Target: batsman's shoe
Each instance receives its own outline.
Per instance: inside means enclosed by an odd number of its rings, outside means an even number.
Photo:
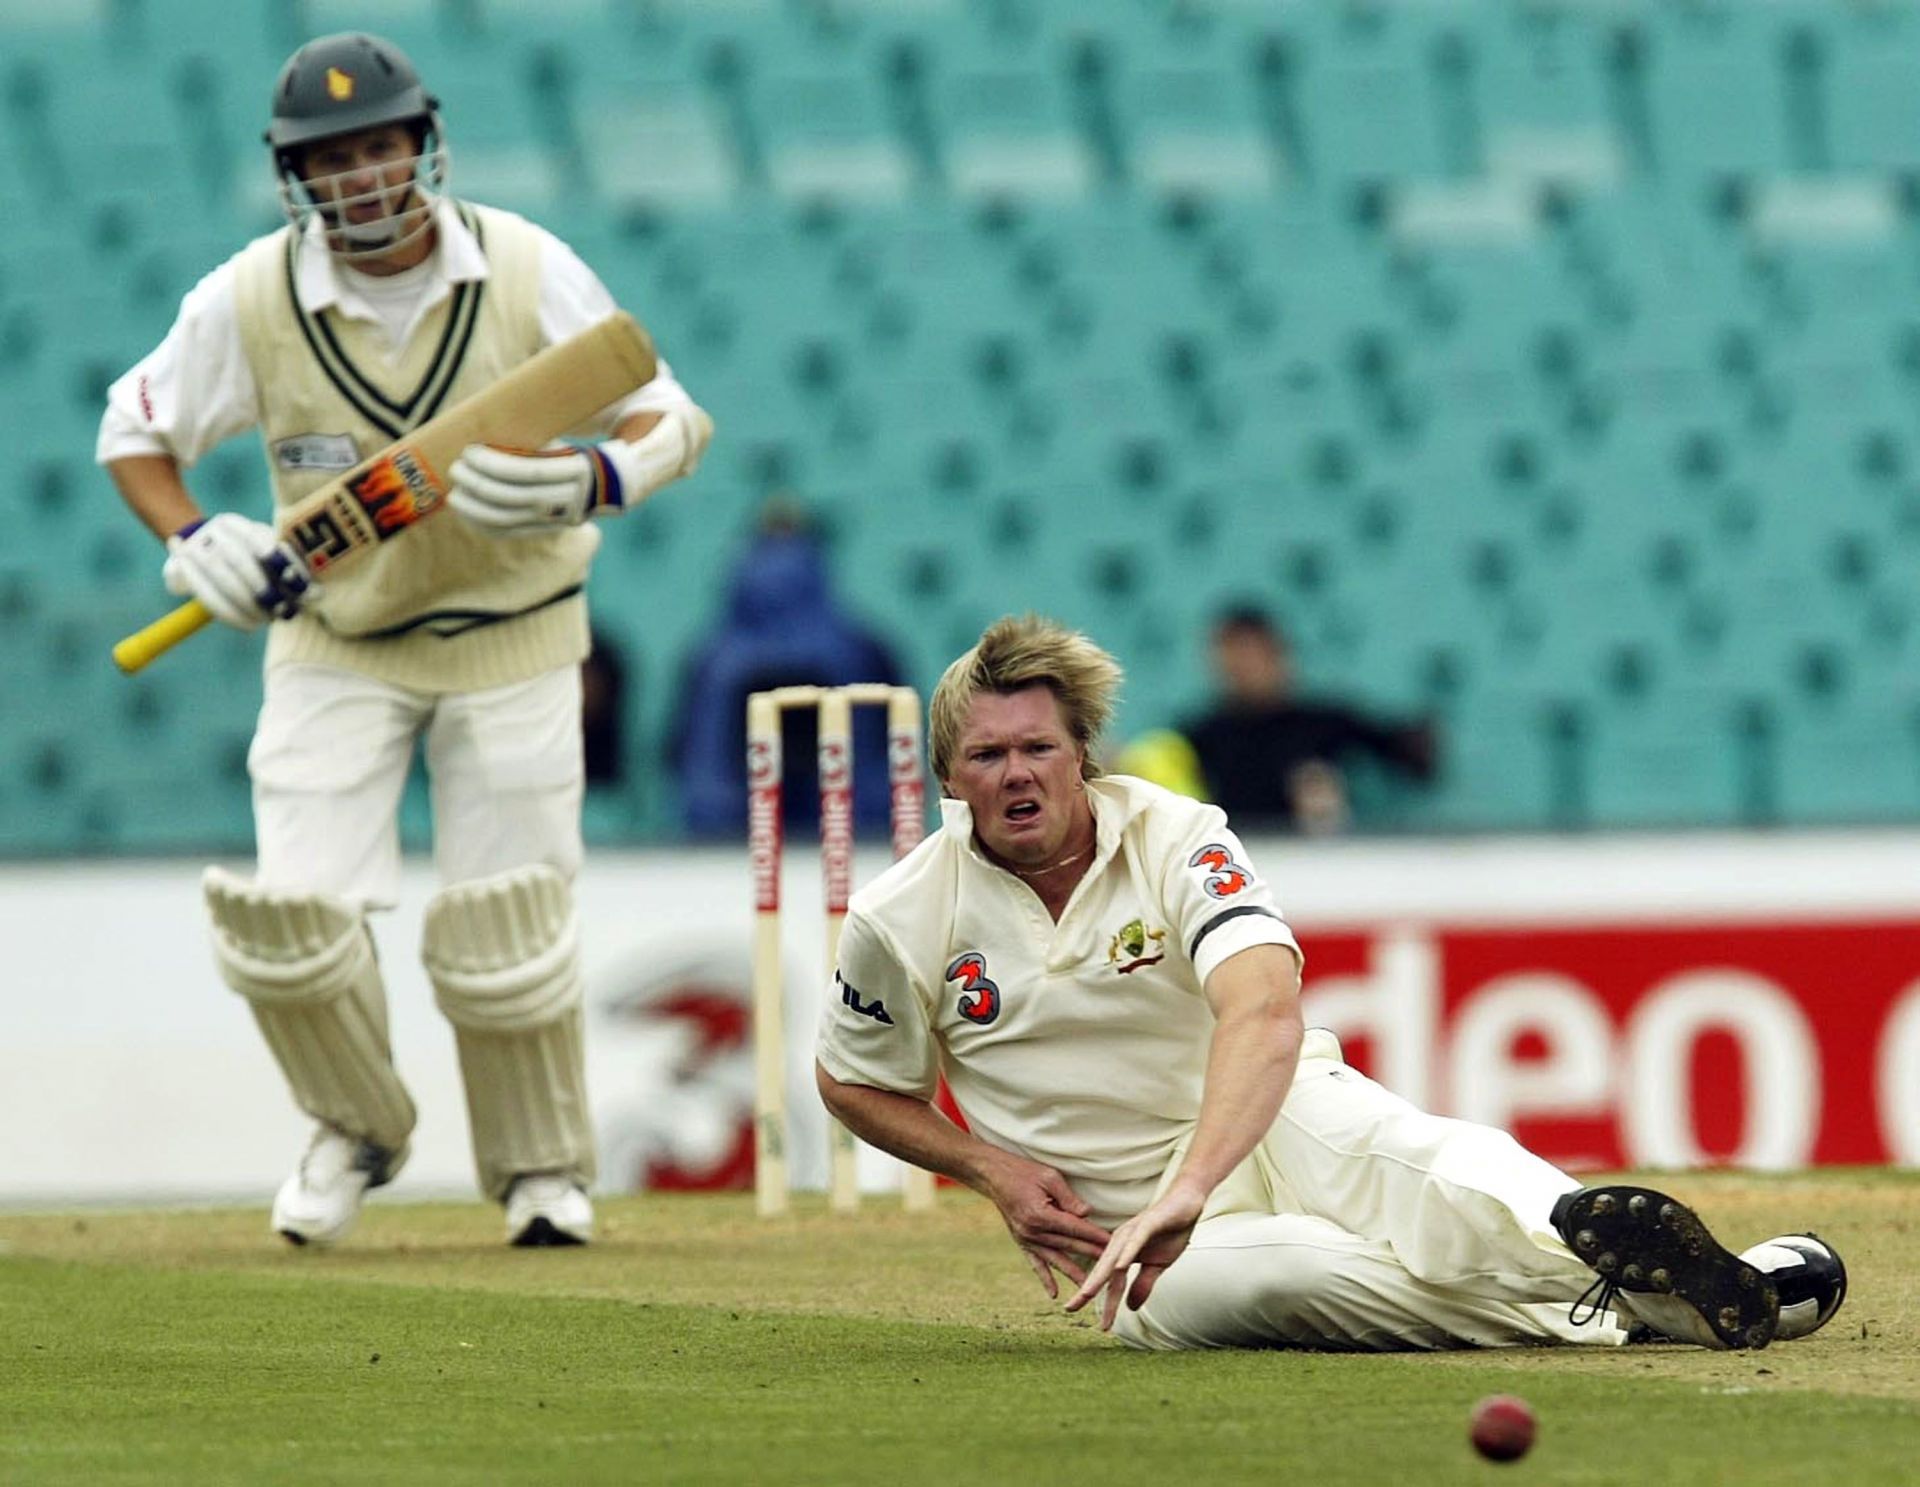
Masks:
[[[592,1235],[594,1209],[584,1189],[570,1177],[553,1173],[531,1173],[515,1178],[506,1199],[506,1226],[509,1243],[517,1247],[560,1247],[586,1244]]]
[[[1582,1307],[1596,1313],[1612,1306],[1670,1338],[1719,1349],[1765,1347],[1776,1336],[1780,1306],[1778,1287],[1758,1267],[1724,1249],[1689,1207],[1655,1189],[1620,1185],[1579,1189],[1562,1196],[1555,1204],[1551,1222],[1564,1241],[1600,1277],[1575,1306],[1571,1319],[1578,1321]]]
[[[1839,1254],[1830,1244],[1811,1233],[1782,1235],[1745,1250],[1739,1258],[1753,1265],[1777,1286],[1780,1299],[1779,1322],[1774,1340],[1785,1341],[1806,1337],[1826,1324],[1841,1307],[1847,1292],[1847,1272]]]
[[[366,1191],[392,1180],[405,1156],[325,1126],[318,1130],[298,1166],[277,1191],[272,1210],[271,1227],[294,1245],[329,1245],[342,1240],[355,1224]]]

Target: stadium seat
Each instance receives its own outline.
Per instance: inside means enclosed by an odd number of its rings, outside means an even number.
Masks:
[[[1920,696],[1910,684],[1890,695],[1835,705],[1810,704],[1781,712],[1776,736],[1777,804],[1782,819],[1804,824],[1839,825],[1909,819],[1920,810]]]
[[[753,76],[748,86],[759,125],[769,184],[780,196],[799,201],[889,202],[904,199],[914,182],[914,165],[890,121],[878,80],[866,69],[855,66],[828,71],[783,72]]]
[[[605,531],[593,594],[647,679],[637,704],[643,752],[658,748],[679,663],[711,617],[714,583],[768,495],[816,510],[863,608],[900,641],[920,686],[994,614],[1032,604],[1093,628],[1130,666],[1127,728],[1173,723],[1204,684],[1195,646],[1220,603],[1252,596],[1284,615],[1315,678],[1387,706],[1444,713],[1447,761],[1436,790],[1383,800],[1378,822],[1427,830],[1919,819],[1911,700],[1920,624],[1903,578],[1920,554],[1912,409],[1920,387],[1920,322],[1908,303],[1920,10],[1903,5],[1360,3],[1152,0],[1105,6],[1014,0],[404,0],[386,7],[317,0],[297,13],[312,31],[367,25],[396,35],[444,99],[457,191],[524,211],[561,233],[641,317],[720,431],[696,480]],[[246,793],[237,757],[257,694],[258,642],[214,632],[131,688],[99,663],[110,640],[164,606],[153,551],[90,462],[102,387],[159,337],[198,276],[280,217],[257,129],[292,7],[171,2],[7,8],[0,72],[12,148],[0,152],[0,196],[36,205],[0,222],[0,390],[20,472],[0,500],[22,537],[0,575],[1,685],[61,711],[0,719],[0,851],[244,846]],[[264,508],[257,447],[237,440],[191,474],[208,505]],[[596,803],[596,841],[663,830],[663,805],[644,791]]]
[[[1620,827],[1691,827],[1735,825],[1741,818],[1742,786],[1735,737],[1737,710],[1731,699],[1717,693],[1695,695],[1663,689],[1657,693],[1587,710],[1590,732],[1586,742],[1586,808],[1592,820]]]
[[[956,64],[936,56],[928,66],[927,97],[939,137],[940,169],[947,188],[962,199],[1014,199],[1071,200],[1085,195],[1095,186],[1096,168],[1081,127],[1072,114],[1064,78],[1047,65]]]

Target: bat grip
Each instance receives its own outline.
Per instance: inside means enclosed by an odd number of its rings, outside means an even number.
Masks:
[[[130,674],[138,671],[160,655],[204,627],[213,616],[198,600],[189,600],[158,620],[122,640],[113,648],[112,657],[121,671]]]

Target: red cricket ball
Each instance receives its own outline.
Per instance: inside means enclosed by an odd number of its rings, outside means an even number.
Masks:
[[[1532,1445],[1536,1429],[1535,1415],[1525,1401],[1515,1396],[1502,1394],[1484,1398],[1475,1405],[1471,1414],[1470,1440],[1483,1457],[1499,1462],[1513,1461],[1524,1455]]]

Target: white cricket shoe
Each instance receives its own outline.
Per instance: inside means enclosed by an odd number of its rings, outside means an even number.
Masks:
[[[271,1227],[294,1245],[330,1245],[344,1238],[356,1222],[366,1190],[391,1180],[404,1156],[324,1125],[317,1130],[302,1160],[277,1192],[272,1208]]]
[[[513,1180],[506,1200],[506,1229],[510,1245],[518,1247],[553,1247],[581,1245],[589,1241],[593,1226],[593,1207],[583,1187],[570,1176],[556,1173],[527,1173]]]
[[[1778,1342],[1806,1337],[1825,1325],[1842,1306],[1847,1292],[1847,1275],[1844,1263],[1833,1246],[1812,1233],[1782,1235],[1742,1252],[1740,1259],[1754,1266],[1777,1285],[1780,1296],[1779,1324],[1774,1338]]]

